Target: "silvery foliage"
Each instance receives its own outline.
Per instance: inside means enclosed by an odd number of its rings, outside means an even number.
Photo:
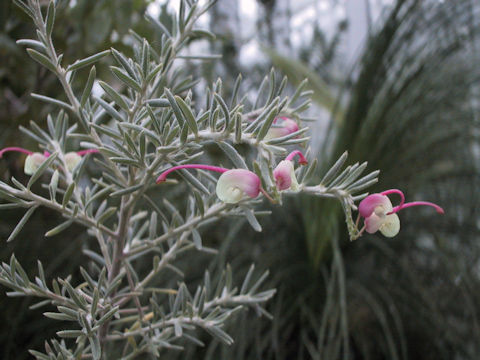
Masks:
[[[235,85],[233,96],[227,101],[222,96],[222,83],[219,79],[206,93],[206,108],[198,110],[190,91],[196,82],[180,73],[174,63],[191,39],[214,36],[208,32],[195,28],[195,21],[212,6],[213,0],[202,5],[194,0],[182,0],[178,14],[172,16],[173,25],[171,31],[155,19],[147,16],[154,29],[161,34],[161,42],[152,45],[133,32],[134,58],[129,58],[115,49],[107,50],[65,66],[52,41],[56,5],[52,1],[43,13],[39,0],[13,1],[33,19],[37,29],[37,40],[19,40],[33,59],[57,75],[67,97],[67,102],[34,93],[35,98],[59,107],[58,112],[48,116],[48,131],[31,122],[31,129],[21,129],[50,154],[25,185],[12,177],[10,185],[0,181],[1,209],[26,208],[26,212],[7,240],[13,240],[37,208],[44,207],[60,213],[66,220],[46,233],[47,237],[61,233],[74,223],[82,225],[97,242],[99,251],[85,250],[86,266],[80,269],[84,282],[73,284],[70,277],[54,279],[51,284],[47,284],[42,265],[38,261],[38,276],[31,280],[13,255],[9,264],[4,263],[0,269],[0,282],[11,290],[8,296],[33,296],[42,299],[31,308],[50,307],[43,315],[56,320],[71,322],[68,328],[57,332],[58,338],[45,343],[45,353],[34,350],[29,351],[38,359],[122,358],[131,359],[147,352],[156,356],[169,349],[181,349],[181,341],[188,340],[202,346],[197,329],[201,328],[223,343],[230,344],[234,341],[221,327],[235,312],[251,307],[261,314],[269,315],[263,306],[275,293],[275,289],[259,290],[267,274],[256,274],[253,265],[239,286],[234,285],[233,274],[228,266],[220,277],[206,273],[202,284],[192,291],[181,281],[176,288],[148,287],[166,271],[182,272],[175,267],[175,259],[180,253],[201,251],[214,252],[202,245],[201,226],[226,217],[245,217],[255,230],[262,231],[256,215],[266,212],[256,211],[261,199],[246,199],[237,204],[222,204],[215,195],[215,177],[198,170],[198,178],[187,171],[180,172],[181,181],[188,185],[187,204],[174,204],[166,200],[159,204],[152,200],[151,194],[171,191],[174,181],[161,185],[154,184],[156,175],[174,165],[192,162],[204,154],[204,146],[215,142],[232,163],[232,168],[247,168],[246,159],[237,152],[236,144],[244,144],[257,154],[250,167],[261,177],[263,186],[277,204],[281,204],[282,197],[302,193],[339,199],[345,212],[350,236],[355,239],[358,231],[351,217],[354,202],[366,195],[353,195],[377,181],[378,171],[360,177],[367,164],[344,167],[346,154],[328,171],[318,185],[306,186],[307,181],[315,176],[316,160],[296,172],[301,190],[278,193],[272,175],[273,166],[286,154],[289,145],[307,145],[306,127],[284,137],[266,140],[265,136],[277,116],[287,116],[302,121],[301,113],[309,106],[309,95],[304,82],[289,99],[282,95],[287,83],[285,78],[278,84],[273,70],[261,85],[256,102],[252,105],[239,95],[240,77]],[[109,69],[123,86],[123,92],[96,78],[95,62],[110,55],[117,64]],[[65,160],[66,149],[73,145],[99,150],[99,154],[85,156],[72,172],[68,170]],[[82,93],[74,93],[71,82],[76,71],[88,67],[90,74]],[[106,93],[100,97],[92,96],[92,88],[96,80]],[[85,170],[87,162],[95,162],[99,172],[91,176]],[[135,265],[152,261],[148,272],[141,275]],[[31,189],[35,182],[41,182],[44,193],[36,193]]]

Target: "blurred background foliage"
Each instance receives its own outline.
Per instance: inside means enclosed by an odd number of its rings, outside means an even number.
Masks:
[[[480,7],[477,1],[395,0],[380,8],[382,14],[372,23],[369,19],[367,37],[352,67],[345,59],[344,43],[350,25],[348,18],[337,21],[328,34],[319,25],[312,25],[312,35],[297,46],[289,28],[296,11],[290,0],[257,0],[259,15],[251,38],[239,35],[242,22],[237,0],[219,0],[206,26],[219,35],[217,41],[207,44],[210,51],[224,55],[220,62],[184,63],[180,66],[205,78],[196,95],[201,98],[203,86],[221,76],[228,91],[240,71],[245,79],[243,91],[250,97],[272,65],[296,85],[307,77],[315,105],[309,112],[319,123],[311,123],[314,154],[324,170],[346,149],[350,153],[349,162],[368,161],[370,170],[381,169],[380,182],[371,192],[397,187],[405,192],[408,200],[422,199],[438,202],[447,212],[441,217],[429,209],[415,208],[401,213],[402,231],[393,240],[370,234],[349,243],[341,210],[333,202],[302,198],[288,201],[283,207],[272,207],[273,215],[262,219],[263,233],[257,234],[241,223],[223,222],[204,231],[206,240],[221,250],[219,256],[178,259],[189,283],[195,286],[205,265],[214,273],[228,262],[239,277],[247,271],[251,262],[270,270],[269,284],[279,291],[269,307],[270,314],[240,313],[227,330],[237,342],[229,348],[205,338],[206,348],[185,344],[186,352],[170,353],[164,358],[179,359],[474,359],[480,358],[479,195]],[[44,126],[49,107],[29,97],[34,92],[63,99],[61,89],[51,74],[38,67],[14,41],[32,36],[33,27],[26,17],[7,0],[0,5],[0,145],[28,145],[16,129],[32,119]],[[155,42],[156,38],[142,17],[153,1],[107,0],[60,0],[54,40],[69,62],[112,47],[129,52],[128,28]],[[1,247],[0,260],[7,261],[12,251],[31,274],[35,273],[37,257],[48,266],[46,273],[49,278],[75,272],[85,259],[77,254],[88,245],[88,236],[79,228],[72,230],[69,237],[43,238],[44,232],[56,222],[48,211],[38,212],[16,242]],[[5,325],[0,331],[0,358],[22,360],[27,348],[41,348],[41,339],[54,335],[55,327],[37,311],[27,310],[31,300],[0,297],[0,317]],[[7,182],[11,175],[21,179],[23,159],[8,155],[0,163],[1,179]],[[9,210],[0,217],[0,238],[4,239],[22,214]],[[256,62],[241,61],[242,54],[253,36],[263,51]],[[168,8],[166,4],[158,7],[155,16],[163,17]],[[99,67],[99,77],[110,78],[105,68]],[[87,73],[78,72],[78,83],[84,83]],[[181,202],[181,190],[171,196]]]

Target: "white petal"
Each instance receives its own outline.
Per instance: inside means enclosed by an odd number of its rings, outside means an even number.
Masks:
[[[76,166],[81,160],[81,156],[79,155],[75,152],[70,152],[66,154],[65,155],[65,160],[67,167],[68,171],[70,172],[74,170]]]
[[[398,234],[398,233],[400,229],[400,224],[399,217],[395,214],[391,214],[386,216],[385,220],[379,230],[384,236],[389,237],[393,237]]]
[[[25,160],[24,167],[24,171],[26,175],[33,175],[40,165],[44,162],[46,158],[43,154],[39,153],[34,153],[32,154],[27,156]]]

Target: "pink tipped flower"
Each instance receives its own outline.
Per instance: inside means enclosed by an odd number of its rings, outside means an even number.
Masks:
[[[379,193],[371,194],[361,201],[358,208],[360,216],[364,218],[365,226],[365,231],[369,233],[374,233],[379,230],[385,237],[392,237],[398,234],[400,227],[400,223],[398,215],[396,213],[402,209],[414,206],[418,206],[422,205],[434,207],[437,212],[443,214],[444,210],[436,204],[428,202],[420,201],[404,203],[405,199],[403,194],[400,190],[392,189]],[[401,201],[399,205],[393,207],[388,195],[393,193],[397,194],[401,197]]]
[[[255,198],[259,195],[261,184],[260,178],[254,173],[248,170],[242,169],[233,169],[225,172],[221,175],[217,183],[216,192],[220,200],[226,203],[237,203],[246,195],[252,198]]]
[[[34,152],[28,150],[23,148],[17,147],[8,147],[0,150],[0,159],[5,152],[18,152],[23,153],[28,155],[25,160],[24,167],[24,171],[26,175],[33,175],[40,166],[50,155],[49,151],[44,151],[44,153]],[[76,152],[69,152],[65,154],[65,160],[67,167],[68,171],[72,171],[80,161],[82,156],[91,153],[96,153],[100,152],[96,149],[89,149]]]
[[[294,191],[298,191],[298,182],[295,175],[295,171],[293,162],[293,158],[298,155],[299,157],[299,162],[301,165],[305,165],[308,163],[304,156],[299,150],[295,150],[288,155],[285,159],[280,162],[274,170],[273,173],[276,183],[277,189],[280,191],[290,189]]]
[[[237,203],[246,195],[252,198],[256,198],[259,194],[261,190],[261,182],[259,177],[254,173],[248,170],[242,169],[233,169],[231,170],[224,168],[207,165],[197,164],[186,164],[184,165],[176,166],[169,169],[162,173],[156,180],[157,183],[164,182],[168,174],[179,169],[194,168],[218,172],[222,174],[218,180],[216,188],[216,194],[220,200],[226,203]]]
[[[268,131],[265,137],[265,140],[268,140],[276,138],[285,136],[299,130],[299,126],[294,120],[284,117],[280,117],[274,120],[274,124]],[[279,123],[278,120],[282,120]]]
[[[18,152],[23,153],[28,155],[25,160],[24,167],[24,171],[26,175],[32,175],[38,168],[43,162],[47,157],[43,154],[39,153],[35,153],[26,149],[19,147],[8,147],[0,150],[0,158],[4,156],[2,155],[7,152]]]

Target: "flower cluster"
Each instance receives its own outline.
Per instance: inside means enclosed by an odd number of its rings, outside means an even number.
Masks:
[[[170,168],[159,175],[156,181],[158,183],[164,182],[169,174],[174,171],[182,169],[199,169],[217,172],[222,174],[217,181],[216,190],[216,194],[221,201],[232,204],[237,203],[247,196],[251,198],[255,198],[262,192],[270,201],[271,199],[267,192],[262,188],[259,176],[250,170],[242,169],[231,169],[201,164],[186,164]],[[277,188],[279,191],[291,189],[295,192],[298,188],[298,183],[295,175],[293,161],[294,156],[299,156],[300,160],[300,164],[307,164],[307,161],[301,152],[297,150],[291,153],[282,161],[277,166],[273,172]]]
[[[419,201],[405,203],[405,197],[402,191],[396,189],[392,189],[372,194],[362,200],[358,207],[359,213],[356,226],[357,230],[360,217],[364,219],[364,226],[357,232],[359,237],[365,231],[371,234],[380,231],[385,237],[392,237],[398,234],[400,227],[400,222],[397,212],[405,208],[422,205],[433,207],[439,213],[445,213],[441,207],[431,202]],[[169,168],[160,174],[156,180],[157,184],[164,182],[169,174],[177,170],[186,169],[198,169],[221,173],[216,185],[216,195],[223,203],[236,204],[246,198],[257,198],[261,192],[270,201],[275,202],[270,195],[262,186],[262,179],[255,173],[246,169],[232,169],[202,164],[184,164]],[[300,150],[294,150],[283,160],[279,162],[272,172],[277,192],[288,191],[297,192],[301,190],[295,174],[294,158],[298,157],[300,165],[305,165],[309,163]],[[31,176],[51,154],[47,151],[41,152],[34,152],[18,147],[8,147],[0,150],[0,159],[5,152],[13,151],[27,154],[24,166],[24,173]],[[269,130],[268,135],[270,139],[287,135],[296,132],[299,128],[296,122],[288,118],[282,117],[274,120],[275,126]],[[80,161],[82,156],[91,153],[98,153],[97,148],[66,153],[64,157],[67,170],[72,171]],[[389,198],[392,193],[400,196],[400,204],[394,207]]]
[[[23,148],[19,147],[8,147],[0,150],[0,158],[2,158],[5,152],[18,152],[22,153],[27,154],[24,165],[24,173],[27,175],[33,175],[35,172],[47,158],[51,155],[47,150],[42,153],[38,152],[33,152]],[[82,156],[91,153],[98,153],[98,149],[90,149],[74,152],[70,152],[66,153],[64,158],[66,164],[67,170],[71,172],[76,166],[80,161]]]

